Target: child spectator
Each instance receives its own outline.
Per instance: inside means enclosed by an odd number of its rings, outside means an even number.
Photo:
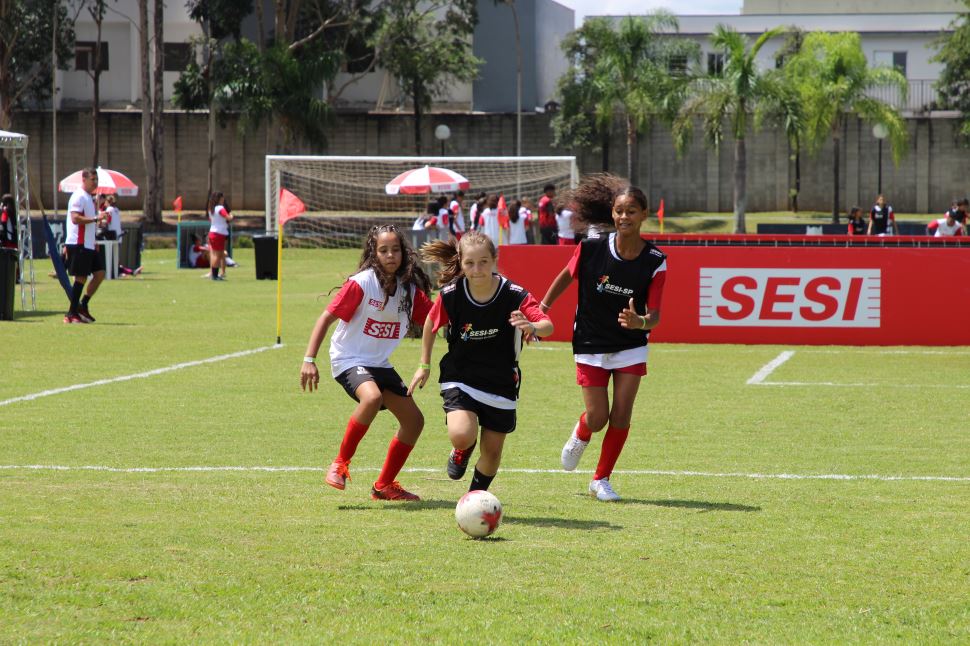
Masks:
[[[952,209],[947,211],[944,217],[931,221],[927,227],[927,234],[936,237],[940,237],[961,236],[966,235],[966,230],[965,225],[961,224],[956,218],[956,209]]]
[[[213,192],[209,199],[207,207],[207,213],[210,220],[210,229],[208,237],[210,256],[211,280],[224,280],[226,269],[226,245],[229,234],[229,223],[233,218],[225,206],[225,195],[221,192]]]
[[[470,206],[469,213],[470,223],[469,221],[470,230],[479,230],[481,213],[484,211],[485,205],[486,194],[483,191],[476,196],[475,202]]]
[[[885,196],[881,194],[877,196],[876,203],[870,211],[869,223],[867,231],[867,235],[895,235],[897,232],[894,216],[893,208],[886,204]]]
[[[367,236],[358,271],[345,282],[337,295],[317,321],[309,340],[301,371],[301,388],[312,391],[319,385],[319,373],[315,364],[316,356],[330,326],[336,322],[337,326],[330,343],[330,364],[333,377],[358,404],[351,415],[337,456],[329,467],[325,480],[328,485],[343,491],[350,476],[349,467],[358,445],[380,410],[389,409],[401,426],[391,441],[383,467],[371,489],[371,498],[378,500],[420,500],[418,496],[404,489],[396,478],[422,431],[425,419],[411,397],[409,390],[388,360],[390,355],[407,333],[411,323],[423,325],[431,305],[428,295],[430,281],[417,262],[416,254],[393,225],[374,226]]]
[[[557,216],[554,203],[556,185],[550,183],[545,185],[543,190],[544,192],[543,196],[539,198],[538,207],[539,228],[541,237],[541,241],[536,241],[542,244],[557,244],[557,240],[561,235],[561,228],[558,227]]]
[[[528,243],[528,239],[526,233],[528,227],[531,222],[531,212],[522,200],[514,201],[509,211],[509,229],[508,244],[515,245]]]
[[[438,232],[438,239],[447,241],[452,235],[451,230],[452,226],[448,208],[447,207],[448,201],[446,196],[443,195],[438,198],[436,203],[437,209],[436,220],[436,224]]]
[[[851,236],[858,235],[866,235],[868,223],[863,219],[862,215],[861,208],[857,206],[853,206],[850,211],[849,216],[847,235]]]
[[[443,286],[424,325],[420,363],[407,392],[425,385],[429,377],[432,351],[438,329],[447,326],[448,349],[439,364],[439,379],[449,437],[453,447],[448,460],[447,471],[450,478],[457,480],[463,477],[481,432],[481,449],[469,490],[487,490],[498,471],[506,435],[516,429],[516,409],[521,378],[518,361],[523,339],[547,336],[553,332],[552,323],[529,293],[495,272],[497,253],[492,240],[480,232],[470,232],[459,242],[432,242],[422,247],[422,260],[441,265],[439,284]]]
[[[453,194],[453,198],[449,204],[449,221],[451,234],[459,240],[465,231],[465,224],[462,209],[462,202],[464,198],[464,192],[460,190]]]
[[[557,236],[558,245],[573,245],[577,244],[575,232],[572,225],[573,216],[573,212],[562,205],[558,205],[556,212]]]
[[[499,197],[494,194],[487,196],[485,203],[485,207],[482,211],[480,217],[479,231],[485,235],[492,241],[493,245],[498,245],[500,240],[500,225],[498,207]]]

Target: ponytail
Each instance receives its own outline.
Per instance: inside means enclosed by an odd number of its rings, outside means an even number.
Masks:
[[[497,251],[491,238],[479,231],[471,231],[464,234],[460,241],[449,241],[437,240],[429,242],[423,245],[420,252],[421,258],[424,262],[435,263],[440,266],[438,285],[443,286],[455,280],[463,275],[461,267],[461,250],[480,245],[486,247],[493,259],[497,257]]]

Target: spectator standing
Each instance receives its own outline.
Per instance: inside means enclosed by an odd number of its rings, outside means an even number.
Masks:
[[[436,223],[438,234],[438,239],[447,241],[451,235],[451,224],[449,214],[447,196],[441,195],[437,200],[436,204],[437,210],[436,219]]]
[[[476,199],[470,207],[469,212],[469,226],[470,230],[479,230],[481,213],[484,211],[485,205],[486,194],[482,192],[476,196]]]
[[[465,223],[462,208],[462,202],[464,198],[464,192],[460,190],[454,194],[449,206],[450,226],[450,231],[459,241],[465,230]]]
[[[848,225],[847,235],[851,236],[856,235],[865,235],[867,232],[868,224],[862,216],[861,208],[857,206],[853,206],[850,211]]]
[[[515,245],[528,243],[526,232],[527,228],[531,221],[531,214],[528,208],[521,199],[513,202],[509,215],[509,229],[508,244]]]
[[[481,211],[479,230],[487,236],[492,241],[493,245],[498,245],[500,236],[500,226],[498,210],[498,196],[493,194],[487,197],[485,203],[485,208]]]
[[[573,245],[577,244],[575,231],[572,226],[573,212],[570,210],[560,205],[556,212],[556,216],[558,245]]]
[[[886,203],[885,196],[881,194],[877,196],[875,205],[870,210],[869,223],[867,233],[869,235],[895,235],[897,232],[894,216],[894,211],[892,207]]]
[[[229,223],[234,217],[226,210],[224,193],[216,191],[211,194],[207,207],[207,211],[210,222],[210,230],[208,236],[210,255],[210,262],[211,280],[224,280],[226,269],[226,245],[229,235]]]
[[[927,227],[927,234],[936,237],[961,236],[966,235],[966,227],[956,219],[955,209],[951,209],[946,213],[944,217],[931,221]]]
[[[412,226],[412,230],[422,230],[436,226],[436,219],[437,205],[435,201],[432,201],[427,204],[425,213],[418,216]]]
[[[67,232],[65,242],[68,273],[74,277],[69,310],[64,318],[64,323],[91,323],[95,322],[89,311],[89,303],[104,278],[105,269],[103,260],[96,251],[96,229],[104,220],[104,215],[97,212],[94,197],[98,184],[97,169],[87,168],[82,171],[82,186],[71,195],[68,205]],[[92,277],[91,281],[87,282],[88,275]]]
[[[951,215],[954,220],[963,225],[965,233],[967,218],[967,210],[970,203],[966,197],[954,201],[950,209],[946,215]]]
[[[18,236],[17,227],[16,209],[12,195],[8,194],[4,194],[0,199],[0,247],[14,249],[18,249],[17,236]]]
[[[557,219],[554,201],[556,188],[554,184],[546,184],[544,188],[544,194],[539,198],[538,205],[538,215],[541,244],[557,244],[559,236],[560,230],[557,225]]]

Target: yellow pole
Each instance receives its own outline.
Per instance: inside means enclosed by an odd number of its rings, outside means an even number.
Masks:
[[[276,337],[276,344],[281,346],[281,305],[282,291],[281,287],[282,279],[282,254],[283,226],[278,224],[278,247],[277,270],[277,314]]]

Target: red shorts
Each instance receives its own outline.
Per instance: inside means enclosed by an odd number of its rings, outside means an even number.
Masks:
[[[574,237],[573,239],[568,238],[558,237],[558,246],[569,246],[578,244],[577,243]]]
[[[228,236],[213,232],[209,232],[208,237],[210,251],[224,252],[226,248],[226,241]]]
[[[577,384],[583,387],[607,387],[611,376],[614,373],[634,374],[641,377],[647,375],[647,367],[646,363],[640,363],[613,369],[612,370],[580,363],[576,363],[576,374]]]

